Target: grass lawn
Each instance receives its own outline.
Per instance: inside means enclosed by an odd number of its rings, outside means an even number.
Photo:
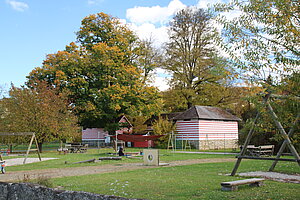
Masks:
[[[196,164],[185,166],[151,168],[122,172],[69,177],[51,179],[55,187],[61,186],[66,190],[73,190],[84,191],[103,194],[121,196],[131,198],[158,199],[258,199],[299,199],[300,193],[300,184],[283,183],[272,181],[265,181],[266,185],[259,188],[252,188],[246,185],[240,186],[238,191],[230,192],[221,191],[220,183],[224,181],[231,181],[245,178],[226,176],[224,174],[229,174],[233,168],[235,162],[228,162],[226,163],[210,163]],[[70,164],[65,164],[65,160],[69,163],[107,156],[112,156],[107,154],[109,152],[113,153],[113,149],[89,149],[87,153],[83,153],[60,155],[56,151],[43,153],[41,157],[54,157],[59,159],[23,165],[7,167],[7,171],[31,170],[53,168],[79,167],[112,164],[119,164],[133,162],[142,162],[142,160],[136,159],[125,158],[121,161],[104,161],[96,163]],[[189,154],[177,153],[171,153],[170,151],[160,150],[160,158],[161,162],[168,162],[178,160],[216,158],[234,158],[234,155]],[[267,171],[273,161],[243,160],[238,172],[261,171]],[[300,174],[300,168],[296,163],[286,162],[279,162],[275,171],[296,174]],[[137,152],[141,150],[137,148],[127,148],[125,152]],[[37,155],[30,155],[30,157],[37,157]]]
[[[72,177],[58,178],[52,180],[55,186],[61,186],[67,190],[71,190],[84,191],[103,194],[121,196],[130,198],[161,199],[250,199],[299,199],[300,193],[300,184],[284,183],[272,181],[265,181],[265,186],[257,188],[253,188],[246,185],[240,186],[238,191],[229,192],[221,190],[220,182],[227,181],[238,180],[243,178],[227,176],[223,175],[230,173],[234,164],[232,161],[227,163],[218,163],[196,164],[187,166],[165,167],[138,170],[123,172]],[[258,170],[267,170],[271,163],[270,161],[260,161],[246,160],[242,162],[238,172]],[[294,163],[286,163],[278,163],[277,170],[292,173],[300,173],[299,167]]]
[[[60,156],[56,151],[42,153],[42,158],[59,158],[57,159],[34,163],[24,164],[26,165],[10,166],[6,167],[7,171],[35,170],[37,169],[60,168],[74,167],[91,166],[110,164],[132,163],[135,162],[143,162],[141,156],[140,159],[134,159],[123,157],[122,161],[108,161],[110,160],[94,163],[70,164],[65,164],[65,162],[70,163],[92,159],[101,157],[112,156],[106,153],[114,153],[113,149],[105,148],[99,150],[97,149],[89,149],[87,153],[69,153],[65,155],[61,154]],[[197,154],[170,153],[172,152],[165,150],[160,150],[160,158],[161,162],[166,162],[178,160],[196,159],[215,158],[225,158],[223,157],[233,158],[233,155],[219,155]],[[127,148],[125,152],[138,152],[142,149],[134,148]],[[9,157],[4,157],[5,160],[18,157],[19,156]],[[28,157],[33,157],[37,158],[37,154],[32,154]]]

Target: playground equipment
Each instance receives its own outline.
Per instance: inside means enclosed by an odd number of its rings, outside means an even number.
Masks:
[[[280,122],[277,116],[269,102],[269,99],[271,96],[271,92],[267,93],[263,99],[263,105],[265,105],[268,111],[272,118],[274,123],[283,137],[284,141],[281,146],[280,149],[277,154],[276,158],[267,157],[246,156],[247,147],[249,144],[254,132],[254,129],[261,114],[262,113],[258,112],[255,118],[252,126],[248,134],[241,151],[239,155],[236,157],[238,158],[234,167],[232,171],[231,176],[235,175],[240,164],[242,160],[243,159],[247,159],[268,160],[272,160],[274,161],[272,165],[269,169],[269,171],[273,171],[278,161],[282,161],[297,162],[300,167],[300,158],[298,153],[291,141],[290,137],[293,135],[295,127],[296,126],[298,122],[300,117],[300,113],[298,113],[296,118],[289,131],[288,134],[286,132]],[[288,148],[294,157],[294,159],[290,159],[280,158],[283,152],[286,147],[288,147]],[[273,97],[279,98],[278,97],[278,96],[272,96]]]
[[[18,137],[31,136],[31,137],[26,153],[23,163],[24,164],[25,164],[29,153],[31,151],[37,152],[39,160],[42,161],[41,158],[41,157],[37,140],[34,132],[0,132],[0,137],[12,137],[16,136]],[[35,141],[36,147],[36,149],[31,149],[33,142],[34,141]]]

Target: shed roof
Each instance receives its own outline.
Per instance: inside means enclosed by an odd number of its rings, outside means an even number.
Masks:
[[[193,106],[193,107],[178,115],[173,118],[175,120],[195,119],[199,119],[216,120],[235,121],[241,121],[241,119],[220,108],[216,107],[204,106]]]

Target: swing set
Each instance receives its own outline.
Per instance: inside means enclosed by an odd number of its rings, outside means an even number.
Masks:
[[[2,137],[2,143],[4,138],[9,139],[7,138],[15,137],[15,139],[21,137],[23,138],[27,136],[31,136],[31,138],[28,147],[26,151],[25,157],[23,163],[24,165],[26,162],[27,158],[29,154],[29,152],[34,151],[32,152],[37,152],[39,160],[42,161],[37,140],[34,132],[0,132],[0,137]],[[33,142],[35,142],[36,148],[37,149],[31,149]],[[8,140],[5,143],[8,145],[12,145],[12,142]],[[0,155],[0,160],[3,160],[1,153]]]
[[[276,156],[277,157],[271,157],[265,158],[267,157],[246,156],[247,147],[249,144],[254,132],[255,127],[259,118],[261,114],[262,113],[258,112],[255,118],[251,128],[248,134],[241,151],[239,155],[237,156],[237,160],[233,169],[231,173],[231,177],[235,175],[242,160],[243,159],[269,160],[273,160],[274,161],[270,168],[269,167],[269,171],[273,171],[278,161],[282,161],[297,162],[300,167],[300,159],[299,155],[297,151],[292,143],[290,138],[294,135],[295,128],[299,121],[300,115],[299,111],[288,133],[285,131],[277,116],[269,102],[270,97],[281,98],[280,96],[276,95],[271,95],[271,93],[267,93],[263,99],[263,104],[267,109],[269,114],[272,118],[273,122],[276,126],[280,133],[284,139],[284,141],[281,146]],[[279,158],[283,155],[282,154],[286,147],[289,149],[294,158],[295,159]],[[298,96],[293,98],[299,100]]]

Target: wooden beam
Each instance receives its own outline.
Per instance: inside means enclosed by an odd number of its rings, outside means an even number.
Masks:
[[[0,132],[0,136],[23,136],[32,135],[35,133],[33,132]]]
[[[26,154],[24,159],[23,164],[25,164],[30,150],[34,139],[34,134],[33,134],[30,141]]]
[[[38,155],[40,161],[43,161],[41,159],[41,155],[40,154],[38,142],[36,138],[35,133],[33,136],[35,141]]]
[[[300,161],[298,158],[298,160],[296,159],[280,158],[264,157],[260,157],[244,156],[238,156],[238,158],[248,159],[261,160],[268,160],[283,161],[298,162]]]
[[[231,173],[231,176],[234,176],[235,175],[240,164],[242,159],[242,156],[244,156],[246,152],[247,148],[248,145],[251,139],[254,132],[254,129],[259,117],[260,117],[260,113],[259,112],[257,113],[251,128],[248,134],[241,151],[239,155],[235,165]]]
[[[300,117],[300,113],[298,113],[298,114],[290,130],[289,129],[288,137],[292,137],[294,132],[295,127],[298,122]],[[285,139],[281,146],[277,154],[276,158],[280,158],[280,157],[282,154],[287,145],[287,141]],[[275,160],[269,169],[269,171],[273,171],[275,167],[277,164],[278,160]]]
[[[285,142],[288,147],[295,158],[297,161],[298,159],[298,164],[300,167],[300,161],[299,163],[300,158],[298,153],[291,141],[288,135],[285,131],[278,119],[277,115],[276,114],[273,110],[273,109],[269,103],[268,101],[267,103],[267,107],[273,119],[273,120],[279,131],[285,140]]]

